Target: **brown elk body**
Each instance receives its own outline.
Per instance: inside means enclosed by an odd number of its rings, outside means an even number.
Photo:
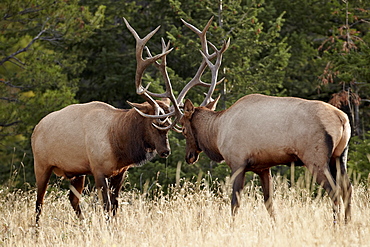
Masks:
[[[170,147],[168,141],[167,132],[175,126],[167,116],[179,115],[179,107],[169,107],[170,101],[175,102],[170,85],[166,84],[166,92],[162,94],[153,94],[141,85],[142,77],[145,70],[151,63],[157,66],[164,76],[165,82],[168,77],[166,70],[166,55],[172,50],[162,42],[162,53],[152,56],[147,48],[149,58],[143,58],[143,51],[146,43],[157,31],[159,27],[154,30],[142,39],[124,18],[127,27],[136,39],[136,51],[137,69],[135,81],[136,92],[144,98],[147,102],[141,104],[129,103],[133,108],[129,110],[121,110],[102,102],[92,102],[84,104],[74,104],[52,113],[43,118],[35,128],[31,140],[34,157],[34,166],[37,188],[36,213],[36,223],[38,223],[48,182],[52,172],[59,176],[71,179],[71,190],[69,198],[72,205],[78,216],[81,216],[81,210],[79,206],[79,198],[84,186],[85,174],[93,174],[96,186],[102,196],[104,207],[107,211],[112,211],[114,215],[118,207],[117,199],[123,180],[124,172],[131,166],[142,164],[151,159],[158,153],[162,157],[167,157],[170,153]],[[154,100],[151,95],[164,99],[160,101]],[[158,63],[159,58],[162,62]]]
[[[32,136],[32,146],[34,157],[34,165],[37,187],[37,197],[36,208],[38,221],[48,181],[53,171],[56,175],[71,179],[71,184],[79,194],[83,191],[85,174],[92,174],[97,188],[101,189],[105,209],[109,211],[111,209],[116,210],[118,206],[117,197],[122,184],[124,172],[130,167],[134,165],[142,164],[154,157],[157,153],[162,157],[167,157],[170,153],[170,148],[167,137],[168,130],[159,130],[152,125],[154,120],[142,116],[134,109],[122,110],[101,102],[89,102],[91,103],[70,105],[58,111],[51,113],[42,119],[35,129]],[[71,189],[70,196],[70,201],[78,216],[82,215],[79,205],[79,197]],[[154,114],[153,107],[146,103],[134,105],[146,114]],[[160,101],[156,102],[168,112],[168,105]],[[110,184],[105,180],[110,178]]]
[[[199,153],[203,151],[213,160],[217,162],[225,161],[231,167],[233,184],[232,201],[232,209],[233,215],[240,204],[239,194],[244,186],[245,172],[250,171],[255,172],[261,179],[265,203],[270,214],[274,215],[271,198],[273,189],[270,168],[276,165],[294,162],[303,163],[314,176],[317,182],[323,186],[333,200],[335,216],[338,212],[339,198],[341,194],[345,207],[346,219],[350,217],[351,198],[352,188],[346,172],[347,149],[350,136],[350,125],[346,114],[329,104],[319,101],[312,101],[290,97],[274,97],[254,94],[243,97],[227,110],[216,112],[212,110],[217,102],[212,102],[204,107],[194,107],[190,100],[186,101],[184,107],[184,115],[180,122],[183,127],[183,133],[186,138],[186,161],[191,164],[197,161]]]

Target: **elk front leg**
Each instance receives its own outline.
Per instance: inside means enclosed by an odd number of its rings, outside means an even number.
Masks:
[[[261,180],[261,182],[264,198],[264,202],[267,210],[271,217],[275,219],[275,214],[273,206],[273,200],[272,202],[273,196],[273,185],[272,180],[271,171],[269,168],[258,172],[256,172],[259,176]]]
[[[98,194],[101,199],[103,202],[103,206],[105,210],[105,211],[110,212],[111,210],[111,204],[109,196],[108,186],[107,179],[103,174],[95,175],[94,173],[94,176],[96,187],[98,191]]]
[[[80,200],[84,185],[85,177],[85,175],[81,175],[83,176],[78,176],[72,179],[71,181],[71,185],[69,197],[70,202],[78,217],[78,218],[83,219],[83,218],[79,204]]]
[[[124,177],[125,171],[128,169],[126,169],[119,174],[110,178],[110,192],[111,192],[110,196],[110,200],[111,202],[113,215],[115,215],[117,213],[118,207],[118,202],[117,198],[119,195],[120,190],[123,182],[124,181]]]
[[[232,196],[231,207],[232,215],[235,216],[237,212],[237,210],[240,206],[240,195],[244,186],[245,178],[245,172],[244,167],[240,167],[239,169],[232,169],[232,174],[231,179],[233,182],[233,187]]]

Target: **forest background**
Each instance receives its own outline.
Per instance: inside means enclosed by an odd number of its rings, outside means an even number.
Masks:
[[[370,86],[370,6],[363,0],[320,0],[273,0],[269,1],[257,0],[189,0],[185,1],[177,0],[124,1],[120,0],[3,0],[0,4],[0,187],[29,189],[35,186],[30,138],[34,127],[45,115],[73,103],[86,102],[97,100],[106,102],[120,108],[130,108],[125,101],[142,102],[142,98],[135,93],[134,79],[136,66],[135,55],[135,40],[125,26],[121,17],[126,18],[142,37],[161,24],[160,29],[148,44],[154,54],[161,52],[160,37],[170,41],[174,49],[167,58],[170,77],[176,95],[195,73],[202,59],[198,50],[200,45],[195,34],[185,27],[180,20],[182,18],[202,29],[211,16],[215,17],[208,34],[208,39],[219,47],[223,39],[231,38],[231,45],[224,55],[220,76],[226,79],[217,87],[215,95],[222,94],[218,110],[226,109],[242,96],[253,93],[280,96],[291,96],[330,102],[345,111],[350,117],[353,136],[351,140],[348,167],[354,180],[368,179],[370,171]],[[199,180],[204,177],[223,180],[229,174],[228,165],[211,162],[204,154],[196,165],[186,165],[184,161],[185,142],[181,134],[170,132],[169,136],[172,153],[168,159],[157,158],[143,166],[130,169],[127,180],[130,186],[141,188],[145,185],[156,183],[165,186],[175,183],[179,177],[191,180]],[[149,90],[160,92],[164,90],[161,76],[154,68],[144,75],[144,83],[152,82]],[[194,88],[186,96],[194,102],[201,103],[204,88]],[[290,177],[290,167],[279,166],[272,171]],[[206,82],[211,77],[207,72],[203,77]]]

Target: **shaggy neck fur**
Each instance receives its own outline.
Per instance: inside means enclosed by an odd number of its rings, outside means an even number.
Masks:
[[[205,152],[205,153],[210,159],[214,161],[219,162],[223,161],[224,159],[220,153],[217,146],[218,125],[217,118],[223,112],[215,112],[208,109],[201,107],[203,108],[196,108],[193,114],[192,119],[192,128],[200,149]]]
[[[156,153],[155,147],[148,142],[149,137],[147,135],[148,131],[146,131],[147,126],[151,125],[147,123],[150,119],[145,118],[141,116],[133,109],[127,111],[123,111],[115,117],[115,121],[113,121],[110,132],[110,140],[113,151],[116,157],[117,162],[120,167],[131,165],[141,165],[145,163],[155,157]]]

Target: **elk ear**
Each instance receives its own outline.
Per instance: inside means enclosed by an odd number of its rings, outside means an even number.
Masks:
[[[171,100],[168,98],[162,98],[161,101],[163,102],[168,106],[170,106]]]
[[[206,105],[205,107],[213,111],[217,108],[216,107],[221,95],[219,95],[216,99]]]
[[[192,100],[186,99],[184,105],[184,116],[188,118],[190,118],[194,112],[194,108],[195,110],[193,103],[190,101]]]
[[[148,109],[146,105],[138,103],[131,103],[133,102],[126,101],[130,106],[139,110],[144,113],[148,113]]]

